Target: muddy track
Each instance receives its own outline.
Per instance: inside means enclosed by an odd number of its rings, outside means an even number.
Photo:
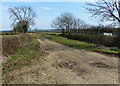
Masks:
[[[13,76],[12,80],[9,80],[8,83],[27,84],[67,84],[118,84],[118,58],[112,57],[107,56],[93,52],[82,50],[80,50],[73,48],[68,47],[52,41],[51,40],[42,38],[43,39],[38,39],[38,40],[40,43],[41,50],[47,54],[37,61],[36,64],[28,66],[25,67],[20,70],[16,70],[11,73],[12,78]]]

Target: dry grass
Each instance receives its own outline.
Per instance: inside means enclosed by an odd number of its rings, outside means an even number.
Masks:
[[[29,36],[25,34],[24,35],[12,36],[6,36],[4,37],[3,35],[2,40],[2,55],[4,56],[8,56],[13,54],[20,48],[24,46],[31,40]]]

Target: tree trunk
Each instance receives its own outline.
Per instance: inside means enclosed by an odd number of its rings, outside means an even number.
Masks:
[[[62,30],[62,34],[64,37],[65,33],[65,30],[63,28]]]

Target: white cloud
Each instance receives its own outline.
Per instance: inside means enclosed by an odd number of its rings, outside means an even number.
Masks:
[[[55,8],[46,7],[42,7],[39,9],[48,10],[53,10]]]
[[[3,2],[94,2],[98,0],[96,0],[0,0]]]

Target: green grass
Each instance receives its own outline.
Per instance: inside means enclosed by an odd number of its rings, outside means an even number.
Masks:
[[[7,61],[7,62],[3,64],[3,74],[7,72],[14,71],[12,70],[18,69],[26,65],[30,64],[32,59],[38,58],[42,55],[39,50],[39,45],[40,45],[38,41],[35,39],[33,39],[29,44],[19,50],[12,56],[11,55],[11,59]]]
[[[78,41],[65,38],[57,36],[44,35],[44,37],[49,38],[51,38],[55,41],[59,43],[64,44],[68,46],[80,49],[88,50],[91,51],[104,53],[109,54],[116,54],[119,52],[117,51],[111,50],[107,50],[99,49],[95,47],[94,46],[94,45],[89,43]]]
[[[52,35],[52,34],[57,35],[63,34],[61,33],[50,32],[40,32],[40,33]]]
[[[41,36],[38,34],[32,34],[31,37],[35,38],[39,38]]]
[[[60,35],[62,33],[60,33],[48,32],[49,35],[53,34],[56,35]]]
[[[16,36],[18,35],[0,35],[0,36],[5,37],[9,37]]]

